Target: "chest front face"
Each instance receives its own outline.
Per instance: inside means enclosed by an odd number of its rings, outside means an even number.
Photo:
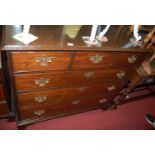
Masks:
[[[109,103],[113,102],[114,97],[118,94],[129,79],[132,73],[132,70],[136,69],[141,63],[144,60],[147,53],[129,52],[124,52],[90,51],[45,51],[44,52],[38,51],[14,51],[8,52],[9,62],[11,70],[12,80],[14,88],[14,93],[19,126],[25,123],[35,122],[41,120],[58,117],[64,115],[68,115],[97,108],[102,108],[106,107]]]

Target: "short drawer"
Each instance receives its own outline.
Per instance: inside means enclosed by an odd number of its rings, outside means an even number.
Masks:
[[[13,72],[23,72],[36,71],[59,70],[65,70],[67,69],[70,62],[71,54],[71,52],[59,52],[61,51],[55,52],[49,52],[45,51],[47,52],[11,52],[11,60]]]
[[[25,91],[40,90],[44,88],[57,87],[61,87],[65,86],[65,82],[64,77],[66,73],[67,72],[59,72],[43,73],[27,74],[15,74],[14,77],[16,90],[20,92],[21,91]]]
[[[122,81],[122,82],[126,80],[128,76],[128,71],[126,70],[111,69],[107,70],[99,69],[90,69],[90,70],[83,71],[85,70],[79,71],[67,71],[63,72],[63,71],[47,73],[26,74],[16,74],[14,75],[16,90],[19,91],[25,91],[40,90],[43,88],[57,87],[72,86],[88,84],[92,84],[109,81],[115,80],[113,81]]]
[[[20,120],[33,119],[38,119],[43,117],[54,116],[72,113],[77,112],[96,106],[101,106],[107,103],[109,101],[102,97],[97,97],[95,98],[88,99],[82,100],[75,100],[69,103],[63,104],[57,104],[55,105],[34,107],[26,109],[20,109],[19,112],[19,118]]]
[[[92,85],[88,85],[81,87],[62,88],[60,89],[51,89],[39,91],[24,93],[17,94],[18,106],[24,108],[22,107],[27,107],[40,105],[55,104],[61,104],[75,100],[80,99],[82,99],[90,97],[95,97],[104,95],[108,97],[113,95],[120,90],[121,86],[122,85],[114,83],[110,82],[112,83],[107,83]]]
[[[5,101],[0,101],[0,116],[5,115],[7,115],[9,112],[7,104]]]
[[[119,68],[122,67],[128,67],[132,68],[130,67],[138,68],[139,64],[140,66],[141,64],[145,59],[148,54],[149,53],[140,53],[136,52],[138,53],[120,53],[117,55],[116,56],[114,60],[113,65],[114,68],[119,67]]]
[[[75,69],[79,69],[94,68],[105,68],[112,65],[112,64],[114,57],[113,53],[103,52],[76,52],[76,54],[72,67],[73,71]]]

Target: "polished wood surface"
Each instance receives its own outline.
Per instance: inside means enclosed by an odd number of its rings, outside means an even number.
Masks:
[[[105,99],[101,97],[97,97],[95,98],[80,100],[75,101],[77,102],[69,102],[65,104],[56,104],[51,106],[47,105],[41,106],[43,107],[38,106],[38,107],[36,106],[29,109],[20,109],[19,112],[19,119],[23,121],[27,119],[29,119],[31,120],[45,117],[56,116],[62,114],[72,113],[76,113],[80,111],[80,110],[84,110],[89,108],[92,107],[106,104],[108,102],[106,101],[102,103],[101,101]]]
[[[136,51],[133,55],[131,52],[127,52],[123,53],[117,52],[114,53],[114,52],[95,52],[77,52],[76,55],[75,59],[72,66],[73,71],[75,69],[81,69],[98,68],[105,68],[103,69],[110,68],[119,68],[123,66],[124,67],[128,67],[140,65],[141,63],[145,58],[148,53],[146,52],[140,53],[136,53]],[[92,63],[94,62],[90,60],[91,57],[95,56],[93,57],[97,56],[102,58],[102,60],[97,63]],[[131,58],[133,57],[137,58],[132,62],[129,61],[130,57]]]
[[[112,63],[114,58],[114,54],[113,53],[97,52],[76,52],[75,60],[74,61],[72,67],[73,71],[75,69],[82,69],[97,68],[105,68],[112,65]]]
[[[148,54],[148,52],[141,53],[135,52],[134,54],[129,52],[130,53],[122,53],[124,52],[117,54],[113,63],[113,67],[116,68],[114,67],[119,68],[123,67],[121,66],[130,68],[132,67],[137,68],[138,65],[138,68],[141,64],[146,58]],[[129,59],[132,58],[134,57],[136,58],[135,61],[131,62],[130,63]]]
[[[99,96],[101,97],[105,97],[108,101],[108,98],[112,98],[117,91],[121,89],[121,85],[114,82],[108,83],[106,81],[106,83],[94,85],[90,85],[82,87],[73,87],[57,89],[51,89],[39,91],[24,93],[18,94],[17,96],[18,102],[19,107],[24,107],[40,105],[49,104],[57,104],[69,102],[80,99],[95,97]],[[42,97],[46,98],[44,99],[40,102],[35,98]],[[110,90],[107,89],[110,87],[111,87],[114,86],[114,89]]]
[[[37,71],[60,70],[67,70],[69,66],[71,55],[73,53],[65,52],[35,52],[31,51],[33,52],[13,52],[11,53],[11,57],[13,65],[13,71],[16,72],[24,72]]]
[[[13,36],[22,32],[23,27],[19,25],[9,25],[4,27],[3,34],[3,40],[2,49],[5,50],[78,50],[94,50],[119,51],[117,50],[124,51],[146,51],[145,47],[142,43],[141,47],[137,46],[136,47],[131,44],[130,40],[133,36],[133,33],[131,33],[129,24],[125,26],[121,25],[112,25],[106,35],[106,36],[109,40],[108,42],[104,43],[100,43],[99,45],[95,46],[88,46],[83,42],[82,37],[85,36],[90,36],[91,30],[91,26],[89,25],[82,25],[80,28],[78,25],[78,30],[73,29],[74,26],[70,25],[51,25],[53,26],[47,25],[43,25],[39,26],[31,25],[30,33],[31,33],[39,38],[38,39],[31,43],[27,45],[24,44],[20,42],[13,38]],[[98,33],[102,30],[106,26],[99,26]],[[140,32],[140,35],[144,36],[147,34]],[[68,46],[68,42],[73,44],[73,46]],[[74,32],[74,37],[73,35]]]
[[[15,74],[14,78],[15,82],[15,86],[17,91],[20,92],[28,91],[39,90],[53,87],[53,88],[57,87],[61,87],[78,86],[88,84],[93,84],[97,83],[113,81],[122,82],[127,81],[130,70],[128,69],[113,69],[109,70],[105,69],[106,70],[100,69],[88,69],[90,70],[66,71],[60,71],[54,72],[56,71],[45,73],[39,73],[19,74]],[[122,72],[126,72],[124,76],[119,78],[118,75],[118,74]],[[35,82],[39,80],[43,80],[43,82],[39,84],[35,84],[37,83]],[[48,81],[46,84],[46,80]]]

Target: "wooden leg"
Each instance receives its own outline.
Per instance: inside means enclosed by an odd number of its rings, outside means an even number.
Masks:
[[[109,103],[105,104],[104,104],[102,108],[103,111],[108,110],[111,104]]]
[[[113,101],[109,108],[111,110],[116,110],[117,108],[117,103]]]
[[[26,128],[26,126],[24,125],[20,126],[17,126],[17,129],[20,130],[25,130]]]
[[[6,121],[9,122],[14,122],[16,120],[14,118],[10,118]]]
[[[10,118],[9,116],[7,122],[11,122],[15,121],[15,117],[14,116],[10,116]]]

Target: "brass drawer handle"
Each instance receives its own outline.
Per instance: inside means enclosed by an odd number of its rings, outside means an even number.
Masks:
[[[122,71],[116,74],[119,79],[123,79],[126,74],[126,72],[124,71]]]
[[[89,78],[95,75],[95,73],[93,72],[87,71],[89,72],[85,72],[84,75],[86,78]]]
[[[98,54],[94,55],[96,56],[90,56],[90,61],[95,64],[101,62],[103,60],[103,56]]]
[[[36,84],[40,87],[42,87],[46,85],[48,82],[49,84],[49,79],[45,79],[41,78],[42,79],[35,80],[35,84]]]
[[[136,55],[131,55],[133,56],[128,57],[128,62],[130,63],[134,63],[137,59]]]
[[[75,100],[77,101],[73,101],[72,104],[75,105],[79,104],[80,102],[80,100]]]
[[[82,87],[77,89],[81,92],[83,92],[87,90],[87,87]]]
[[[36,110],[38,111],[34,111],[34,114],[38,116],[40,116],[44,114],[45,112],[45,110]]]
[[[99,99],[99,103],[103,103],[107,102],[107,99],[105,98],[101,98],[103,99]]]
[[[49,56],[50,57],[44,56],[40,57],[38,57],[35,59],[37,63],[40,63],[40,66],[44,67],[48,65],[48,63],[49,63],[53,62],[54,58],[55,57]]]
[[[38,96],[34,98],[35,101],[39,103],[41,103],[47,100],[47,97],[45,96]]]
[[[109,92],[110,92],[116,89],[117,88],[113,85],[108,87],[107,88]]]

